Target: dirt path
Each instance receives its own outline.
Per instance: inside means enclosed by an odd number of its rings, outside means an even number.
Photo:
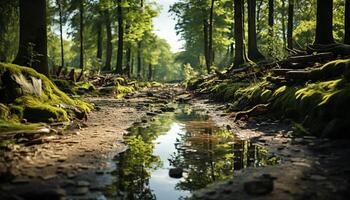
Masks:
[[[90,114],[88,121],[79,129],[76,124],[70,126],[76,128],[59,135],[46,138],[47,142],[42,144],[29,146],[21,146],[15,145],[11,151],[2,152],[0,167],[1,176],[0,191],[0,199],[104,199],[103,193],[108,185],[112,184],[116,181],[111,174],[115,167],[112,158],[119,153],[125,150],[126,146],[122,142],[122,137],[129,127],[136,123],[146,124],[151,117],[161,113],[161,109],[167,107],[167,103],[172,102],[176,99],[181,102],[188,99],[188,95],[180,88],[157,88],[150,90],[144,90],[128,96],[123,100],[118,100],[111,98],[90,98],[90,101],[96,105],[96,110]],[[194,193],[197,199],[320,199],[347,199],[349,195],[350,160],[348,156],[350,152],[350,146],[347,141],[329,141],[308,136],[300,137],[293,136],[290,123],[282,120],[262,117],[258,117],[245,122],[233,122],[228,113],[223,112],[225,105],[212,103],[205,100],[195,99],[190,102],[195,106],[206,109],[205,113],[211,116],[218,125],[229,128],[243,140],[252,140],[254,144],[266,147],[269,151],[269,155],[278,157],[280,161],[278,165],[261,168],[248,168],[235,172],[234,178]]]
[[[117,100],[110,97],[90,98],[89,100],[96,105],[96,109],[89,116],[88,121],[81,126],[75,123],[71,124],[69,130],[58,135],[45,137],[43,144],[28,146],[24,146],[14,145],[11,151],[2,152],[0,168],[2,182],[0,189],[0,199],[12,199],[24,197],[25,198],[30,197],[36,199],[42,199],[46,198],[57,199],[68,197],[77,199],[82,198],[90,198],[94,199],[98,198],[102,195],[101,191],[108,185],[112,184],[114,180],[107,174],[113,171],[115,165],[111,161],[113,157],[127,148],[122,142],[124,134],[133,123],[145,123],[151,117],[161,112],[159,108],[164,108],[168,102],[172,102],[178,95],[184,94],[184,90],[177,88],[154,88],[140,91],[128,96],[122,100]]]

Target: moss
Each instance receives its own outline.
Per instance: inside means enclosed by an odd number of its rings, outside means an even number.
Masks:
[[[43,123],[33,123],[23,124],[16,121],[10,120],[11,121],[5,120],[0,119],[0,132],[12,131],[17,130],[32,130],[44,125]]]
[[[81,95],[83,94],[90,93],[96,90],[95,86],[90,82],[79,82],[77,83],[76,83],[72,90],[73,92],[78,94]]]
[[[11,119],[18,122],[21,118],[25,118],[30,122],[43,122],[62,121],[66,121],[70,118],[74,118],[76,109],[80,110],[83,112],[89,112],[93,107],[89,104],[77,99],[72,99],[63,92],[51,81],[45,76],[30,68],[11,64],[0,63],[0,75],[3,80],[5,76],[10,78],[5,82],[0,82],[0,88],[9,88],[9,91],[14,89],[11,86],[16,86],[14,78],[15,76],[20,77],[30,87],[35,87],[34,82],[27,81],[32,79],[41,80],[41,92],[31,93],[31,90],[23,90],[17,95],[10,102],[6,101],[6,103],[10,109]],[[63,86],[67,87],[71,83],[59,81]],[[19,84],[15,89],[21,89]],[[64,108],[59,105],[69,105]],[[74,111],[70,111],[71,108]]]
[[[349,81],[350,79],[349,73],[350,71],[350,59],[346,59],[346,60],[339,59],[339,60],[332,61],[326,64],[319,68],[313,69],[310,74],[311,79],[316,80],[327,80],[345,75],[346,78],[347,76]]]
[[[116,99],[117,98],[121,98],[127,94],[130,93],[134,92],[135,90],[133,86],[126,86],[118,84],[117,84],[115,88]]]
[[[10,109],[5,105],[1,103],[0,104],[0,119],[8,119],[10,114]]]

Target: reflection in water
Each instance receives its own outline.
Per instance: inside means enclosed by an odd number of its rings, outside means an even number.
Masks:
[[[135,199],[139,200],[156,199],[185,199],[190,196],[191,192],[202,188],[215,181],[224,180],[233,176],[234,171],[247,167],[257,167],[275,163],[277,158],[267,159],[266,149],[254,145],[248,141],[242,141],[237,138],[229,131],[216,127],[214,123],[208,116],[200,114],[190,106],[188,105],[178,107],[177,112],[164,114],[158,117],[146,127],[134,127],[130,129],[130,134],[124,138],[129,147],[127,151],[119,155],[116,159],[117,170],[113,174],[116,178],[116,183],[105,190],[108,197],[118,197],[122,199]],[[168,172],[170,168],[180,168],[184,171],[182,179],[173,179],[169,177]]]

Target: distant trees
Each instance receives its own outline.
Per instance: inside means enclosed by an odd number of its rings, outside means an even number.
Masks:
[[[288,17],[287,34],[287,46],[289,49],[293,49],[293,33],[294,17],[294,1],[296,0],[288,0]]]
[[[117,10],[118,26],[118,47],[117,58],[116,71],[114,71],[118,74],[122,74],[123,56],[124,35],[124,30],[123,17],[122,0],[118,0]]]
[[[19,47],[17,55],[13,63],[18,64],[24,66],[29,66],[33,68],[39,72],[49,76],[48,62],[47,53],[47,33],[46,10],[46,0],[19,0],[20,18],[20,30]]]
[[[258,49],[257,44],[256,22],[256,0],[248,0],[248,56],[250,60],[256,61],[264,59],[264,56],[262,55]]]
[[[350,46],[350,0],[346,0],[345,5],[345,15],[344,19],[345,18],[344,22],[345,26],[345,31],[344,42],[345,44],[349,44]]]

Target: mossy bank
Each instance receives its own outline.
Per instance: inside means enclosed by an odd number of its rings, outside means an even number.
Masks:
[[[281,117],[292,119],[298,124],[303,125],[305,134],[311,134],[324,137],[337,138],[350,138],[350,128],[347,124],[350,120],[350,59],[346,60],[338,60],[327,63],[317,68],[313,68],[309,70],[307,80],[301,81],[294,79],[290,79],[280,82],[269,81],[278,78],[270,73],[265,77],[257,78],[255,82],[241,81],[237,81],[238,77],[245,76],[241,74],[236,74],[225,80],[220,80],[218,76],[213,76],[208,79],[198,79],[187,83],[189,88],[201,94],[208,94],[210,98],[224,102],[228,102],[228,109],[232,111],[236,111],[248,110],[257,105],[263,104],[267,106],[269,113]]]

